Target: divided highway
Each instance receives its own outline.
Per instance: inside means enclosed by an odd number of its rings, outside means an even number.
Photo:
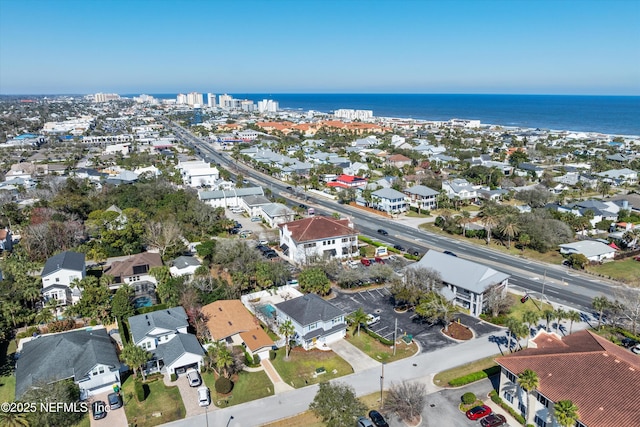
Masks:
[[[288,185],[233,160],[226,154],[217,152],[206,142],[177,126],[168,124],[182,141],[195,149],[203,159],[224,167],[231,172],[241,173],[246,179],[271,190],[273,194],[297,204],[302,201],[316,209],[316,214],[329,214],[336,212],[351,218],[360,232],[390,245],[399,244],[404,247],[424,253],[429,249],[454,252],[460,257],[479,262],[506,273],[511,274],[510,287],[525,292],[530,292],[537,298],[543,297],[551,301],[567,305],[586,311],[591,311],[591,302],[594,297],[603,295],[612,298],[616,288],[623,285],[601,280],[563,267],[511,256],[477,245],[460,241],[414,228],[403,224],[397,220],[388,219],[308,193],[301,194],[303,200],[295,197],[291,190],[287,189]],[[376,231],[382,227],[390,234],[382,237]]]

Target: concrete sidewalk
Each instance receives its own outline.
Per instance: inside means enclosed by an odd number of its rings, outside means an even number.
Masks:
[[[285,383],[280,376],[273,366],[270,360],[266,359],[262,359],[261,363],[266,373],[274,386],[274,394],[276,394],[294,390],[291,386]]]

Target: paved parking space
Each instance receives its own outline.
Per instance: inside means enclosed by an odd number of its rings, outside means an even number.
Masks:
[[[398,313],[394,311],[390,291],[385,288],[377,288],[351,292],[336,291],[336,297],[330,301],[338,307],[350,314],[361,307],[366,313],[380,316],[380,321],[369,327],[376,333],[387,339],[393,339],[397,319],[397,338],[407,334],[413,335],[414,340],[418,342],[423,352],[432,351],[454,343],[440,333],[441,326],[418,322],[418,316],[412,311]],[[479,336],[489,334],[504,335],[501,328],[489,324],[467,315],[459,315],[462,323],[468,326]]]
[[[185,418],[205,413],[205,408],[198,405],[197,387],[190,387],[186,375],[180,375],[175,382],[167,382],[165,379],[165,384],[169,386],[178,386],[185,408],[186,412]],[[213,405],[210,405],[209,410],[213,409]]]
[[[90,425],[96,427],[124,427],[128,426],[128,423],[124,408],[124,406],[114,410],[108,410],[107,416],[100,420],[94,420],[91,411],[91,407],[89,407],[90,414]],[[93,396],[89,402],[100,401],[107,403],[108,405],[108,401],[107,397],[110,392],[106,392]],[[123,394],[123,401],[124,405],[128,404]]]

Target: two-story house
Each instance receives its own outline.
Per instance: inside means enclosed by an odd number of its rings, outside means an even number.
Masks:
[[[42,292],[45,302],[51,299],[57,300],[59,306],[62,306],[79,301],[81,294],[81,290],[77,286],[72,289],[71,285],[74,280],[82,280],[86,275],[85,258],[85,254],[71,251],[65,251],[49,258],[46,262],[41,274],[42,286]]]
[[[451,296],[456,304],[468,310],[472,316],[480,316],[486,304],[485,293],[495,286],[507,293],[509,275],[495,270],[487,266],[457,257],[433,250],[429,250],[419,261],[406,267],[407,269],[424,268],[436,271],[440,276],[443,283],[449,292],[444,294]]]
[[[98,326],[88,330],[82,329],[21,339],[19,351],[20,356],[16,364],[15,375],[16,379],[15,394],[16,399],[20,399],[29,389],[48,383],[71,379],[79,386],[82,399],[111,390],[114,384],[121,386],[121,371],[123,367],[118,358],[115,345],[104,328]]]
[[[144,369],[149,373],[158,372],[169,374],[181,374],[190,368],[200,369],[203,362],[204,351],[195,335],[188,333],[188,319],[184,308],[179,306],[130,317],[129,322],[133,344],[142,348],[151,353],[152,357]]]
[[[315,216],[279,225],[279,237],[280,247],[286,255],[294,262],[298,264],[305,264],[319,258],[345,258],[358,253],[357,240],[358,233],[349,219],[338,219],[321,216]]]
[[[414,207],[420,211],[425,210],[432,210],[437,208],[437,197],[439,192],[423,185],[415,185],[415,186],[405,189],[404,194],[409,198],[409,206]]]
[[[146,252],[133,255],[122,261],[115,261],[104,269],[104,274],[113,276],[113,282],[109,289],[116,290],[123,284],[128,284],[137,293],[141,293],[153,291],[158,281],[148,272],[154,267],[163,265],[161,257],[158,253]]]
[[[345,337],[347,325],[345,317],[345,312],[329,302],[314,294],[308,294],[281,302],[275,305],[277,323],[282,324],[290,319],[296,334],[291,338],[307,350],[313,347],[325,347]]]
[[[448,198],[451,199],[457,198],[461,200],[469,200],[473,201],[478,198],[477,189],[470,183],[465,179],[455,179],[451,180],[442,182],[442,189],[445,191]]]
[[[407,211],[407,202],[403,193],[392,188],[382,188],[371,193],[371,207],[389,213],[399,213]]]

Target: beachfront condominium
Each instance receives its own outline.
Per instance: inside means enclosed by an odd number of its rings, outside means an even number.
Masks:
[[[107,102],[113,100],[119,100],[120,98],[121,97],[117,94],[111,93],[110,94],[106,93],[96,93],[94,96],[94,102]]]
[[[204,104],[203,95],[204,94],[196,92],[192,92],[188,94],[187,95],[187,104],[190,106],[201,106]]]
[[[275,113],[278,109],[278,102],[272,100],[264,99],[263,100],[258,102],[257,104],[257,108],[259,113],[271,112]]]
[[[212,93],[207,93],[207,106],[210,108],[216,107],[216,95]]]

